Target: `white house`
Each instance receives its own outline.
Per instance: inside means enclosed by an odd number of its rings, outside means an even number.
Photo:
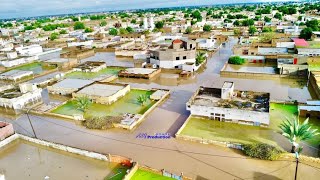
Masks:
[[[0,106],[4,108],[8,108],[16,110],[20,110],[24,108],[29,104],[33,104],[37,103],[42,102],[42,97],[41,95],[42,89],[38,88],[34,85],[24,83],[19,85],[19,89],[11,85],[10,86],[2,87],[0,90]]]
[[[270,94],[268,93],[257,92],[247,91],[240,91],[234,90],[234,82],[224,82],[222,89],[205,87],[200,87],[186,104],[186,108],[190,111],[191,115],[207,117],[214,120],[250,125],[259,126],[268,126],[270,117],[269,114],[269,100]]]
[[[23,47],[17,47],[16,50],[21,56],[32,56],[43,52],[42,46],[36,44],[32,45]]]

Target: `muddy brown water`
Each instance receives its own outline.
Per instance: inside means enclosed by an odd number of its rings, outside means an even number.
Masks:
[[[51,179],[63,179],[92,180],[102,180],[111,173],[113,168],[114,168],[119,164],[115,164],[78,155],[62,151],[21,140],[15,140],[15,141],[0,149],[0,173],[5,175],[6,180],[19,180],[17,179],[30,180],[43,179],[47,176]]]

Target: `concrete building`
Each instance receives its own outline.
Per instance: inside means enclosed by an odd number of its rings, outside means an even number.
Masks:
[[[42,89],[38,88],[34,85],[24,83],[19,85],[19,87],[18,87],[11,85],[3,87],[0,88],[0,105],[1,107],[15,110],[21,110],[23,109],[28,105],[34,104],[42,102],[42,97],[41,95]]]
[[[35,44],[33,45],[23,47],[19,47],[15,48],[18,53],[22,56],[32,56],[43,52],[42,46]]]
[[[76,67],[73,68],[74,71],[88,72],[92,73],[93,72],[97,72],[107,67],[106,63],[105,62],[93,61],[86,61],[85,63],[81,64]]]
[[[180,69],[181,69],[183,64],[190,63],[195,63],[196,49],[196,42],[194,41],[183,41],[179,39],[175,39],[177,40],[172,41],[172,43],[169,47],[161,48],[158,50],[150,51],[150,62],[151,64],[155,64],[159,67],[162,68],[175,69],[173,68]]]
[[[298,106],[299,115],[300,117],[309,118],[320,118],[320,101],[318,100],[308,100],[306,103]]]
[[[140,42],[144,42],[146,38],[144,34],[143,33],[133,32],[135,33],[124,34],[120,36],[120,38],[121,36],[120,41],[131,41]]]
[[[223,86],[221,89],[205,87],[200,87],[186,104],[186,108],[190,111],[191,115],[208,117],[214,120],[244,124],[258,126],[268,126],[270,117],[269,114],[269,101],[270,95],[269,93],[246,91],[242,91],[234,90],[234,82],[224,82]]]
[[[14,82],[18,82],[24,80],[33,78],[33,71],[16,70],[11,70],[9,71],[8,71],[4,73],[0,74],[0,80]]]
[[[73,98],[81,97],[85,96],[91,99],[93,102],[103,104],[111,104],[115,102],[119,99],[127,94],[130,90],[130,85],[125,84],[113,84],[101,83],[97,83],[88,86],[75,93],[71,93]]]
[[[91,84],[95,82],[90,80],[74,79],[65,79],[51,86],[48,86],[47,88],[49,93],[53,94],[66,95],[70,95],[75,92],[86,86]]]

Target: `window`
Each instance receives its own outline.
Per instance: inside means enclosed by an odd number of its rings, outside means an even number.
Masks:
[[[192,49],[192,44],[190,44],[190,49]]]
[[[180,60],[180,57],[176,57],[176,60]]]
[[[185,56],[183,56],[183,59],[187,59],[187,57]]]

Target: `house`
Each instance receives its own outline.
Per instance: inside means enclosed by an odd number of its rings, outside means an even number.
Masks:
[[[89,72],[97,72],[107,67],[105,62],[93,61],[86,61],[85,63],[78,65],[79,66],[73,68],[74,71]]]
[[[89,80],[77,79],[65,79],[51,86],[48,86],[47,88],[49,93],[53,94],[64,95],[70,95],[75,92],[88,85],[92,84],[94,81]]]
[[[120,36],[120,38],[121,36],[120,41],[134,41],[141,42],[145,41],[146,38],[144,34],[142,33],[134,32],[132,33],[124,34]]]
[[[269,108],[269,104],[270,94],[261,92],[245,91],[234,90],[234,82],[225,82],[221,88],[200,87],[186,104],[186,108],[190,111],[191,115],[208,117],[214,120],[250,125],[259,126],[268,126],[270,121]]]
[[[306,103],[298,106],[299,115],[300,117],[311,118],[316,118],[320,119],[320,101],[318,100],[308,100]]]
[[[197,49],[203,49],[207,50],[215,48],[215,42],[217,41],[212,38],[202,39],[203,38],[198,38],[197,40],[196,38],[197,45]]]
[[[0,80],[14,82],[18,82],[28,79],[32,79],[33,77],[33,71],[16,70],[12,70],[5,72],[1,74],[0,75]]]
[[[163,68],[172,69],[176,68],[177,69],[181,69],[183,64],[190,63],[195,63],[196,49],[196,42],[194,41],[184,41],[179,39],[175,39],[177,40],[172,41],[172,43],[169,47],[161,48],[157,50],[150,51],[150,63],[152,64],[156,64],[158,67]]]
[[[73,67],[77,65],[78,64],[78,60],[75,58],[71,59],[73,58],[68,59],[66,58],[55,58],[51,59],[48,60],[44,61],[43,62],[44,66],[52,66],[56,67],[60,69],[68,69]]]
[[[31,105],[39,103],[43,102],[42,101],[42,97],[41,95],[42,89],[38,88],[35,85],[24,83],[20,84],[19,83],[19,87],[12,85],[5,86],[0,88],[0,105],[1,107],[15,110],[20,110],[24,109],[27,105]]]
[[[103,104],[111,104],[115,102],[120,98],[126,95],[130,90],[130,85],[124,84],[116,84],[100,83],[96,83],[85,87],[77,92],[71,94],[73,98],[81,97],[85,96],[92,100],[93,102]]]
[[[307,56],[320,56],[320,42],[316,41],[308,41],[308,42],[303,39],[299,39],[298,38],[294,39],[296,51],[298,55]]]
[[[308,87],[309,85],[313,90],[313,91],[315,94],[318,100],[319,98],[320,100],[320,72],[318,71],[311,71],[309,79]]]
[[[15,48],[18,53],[22,56],[31,56],[39,54],[37,53],[42,53],[43,51],[42,46],[36,44],[32,45],[23,47],[19,47]]]

